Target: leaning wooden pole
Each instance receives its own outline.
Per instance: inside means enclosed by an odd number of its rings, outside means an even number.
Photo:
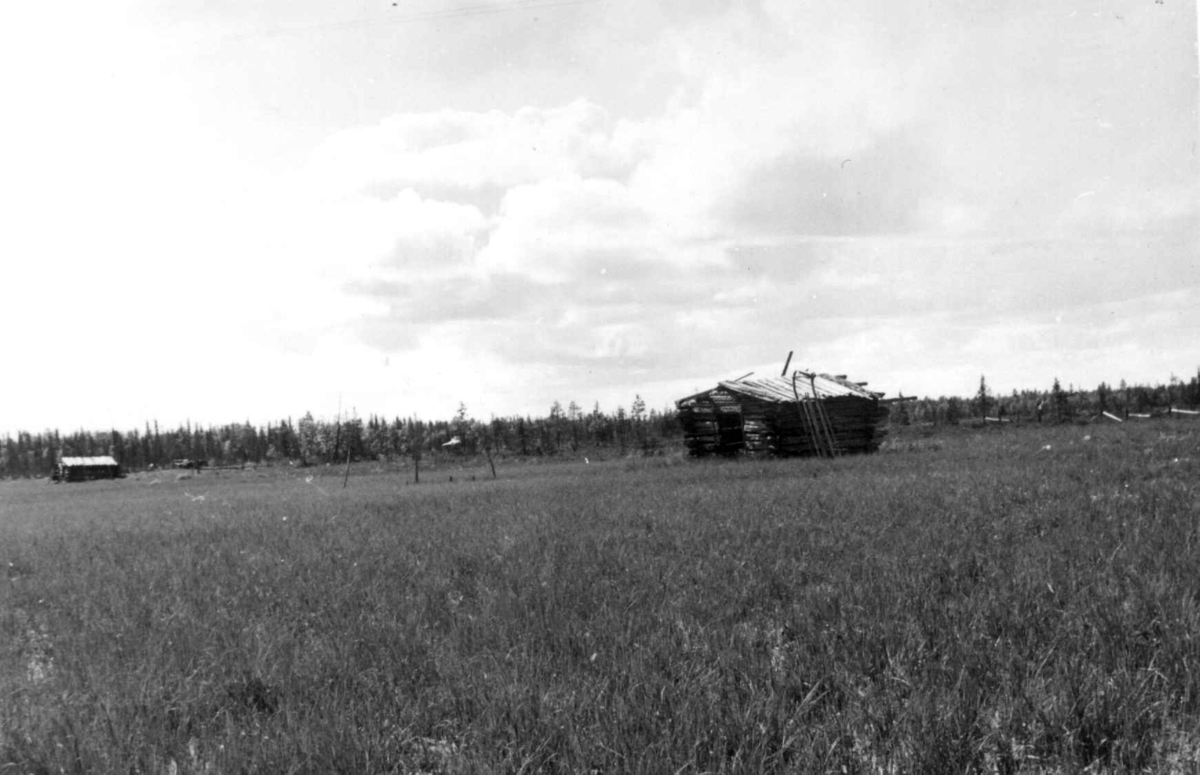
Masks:
[[[832,427],[824,407],[820,400],[815,383],[815,374],[810,374],[810,380],[815,408],[815,410],[820,420],[828,442],[829,447],[830,457],[836,457],[839,453],[834,436]]]
[[[802,399],[802,404],[814,450],[819,458],[827,456],[827,450],[825,449],[822,436],[811,399]]]
[[[348,478],[350,470],[350,464],[351,452],[348,444],[346,463],[344,476],[343,489],[347,487],[348,482]]]
[[[796,384],[796,378],[797,374],[795,371],[792,376],[792,386],[798,413],[806,425],[812,442],[813,449],[819,458],[824,456],[820,438],[812,412],[812,408],[807,401],[800,398]]]

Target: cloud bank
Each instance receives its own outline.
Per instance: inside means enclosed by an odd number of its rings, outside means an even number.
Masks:
[[[1114,87],[1104,55],[1145,53],[1084,9],[1003,14],[915,7],[884,13],[870,3],[841,5],[815,25],[812,11],[783,2],[728,8],[667,28],[659,41],[679,83],[659,113],[627,118],[587,99],[508,112],[451,110],[402,114],[333,136],[318,150],[308,174],[314,188],[404,221],[392,243],[357,268],[342,290],[373,310],[348,325],[361,343],[398,353],[434,341],[499,357],[511,370],[537,366],[557,375],[629,384],[724,370],[777,357],[797,346],[821,367],[866,372],[899,365],[918,390],[962,390],[950,373],[1000,369],[1013,382],[1022,380],[1017,353],[1048,368],[1069,349],[1085,351],[1100,359],[1128,333],[1129,321],[1096,310],[1143,314],[1163,299],[1192,298],[1200,278],[1191,248],[1197,244],[1197,187],[1174,168],[1195,166],[1195,156],[1179,158],[1195,98],[1161,137],[1139,140],[1115,99],[1146,100],[1142,84]],[[1145,17],[1143,32],[1161,31],[1164,20]],[[1123,152],[1150,166],[1125,164]],[[1054,314],[1052,330],[1037,321]],[[1029,59],[1006,67],[1009,55]]]

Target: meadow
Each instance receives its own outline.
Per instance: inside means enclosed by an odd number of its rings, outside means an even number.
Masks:
[[[173,471],[94,483],[0,482],[0,773],[751,772],[1189,772],[1200,761],[1200,424],[1155,419],[1141,424],[1038,426],[899,432],[875,455],[836,459],[708,461],[669,456],[535,465],[502,460],[494,481],[484,464],[427,468],[416,486],[404,465],[357,464],[343,490],[341,468],[278,468],[177,477]]]

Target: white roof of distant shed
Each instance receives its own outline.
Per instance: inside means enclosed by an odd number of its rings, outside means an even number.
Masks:
[[[61,464],[65,466],[118,466],[117,460],[110,456],[93,456],[89,457],[65,457],[61,458]]]

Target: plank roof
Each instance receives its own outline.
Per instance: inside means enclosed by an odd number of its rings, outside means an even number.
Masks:
[[[850,396],[873,400],[879,399],[880,395],[846,379],[825,374],[809,374],[805,372],[795,372],[793,376],[750,377],[734,381],[723,381],[718,384],[724,390],[771,402],[794,401],[797,395],[802,399]]]

